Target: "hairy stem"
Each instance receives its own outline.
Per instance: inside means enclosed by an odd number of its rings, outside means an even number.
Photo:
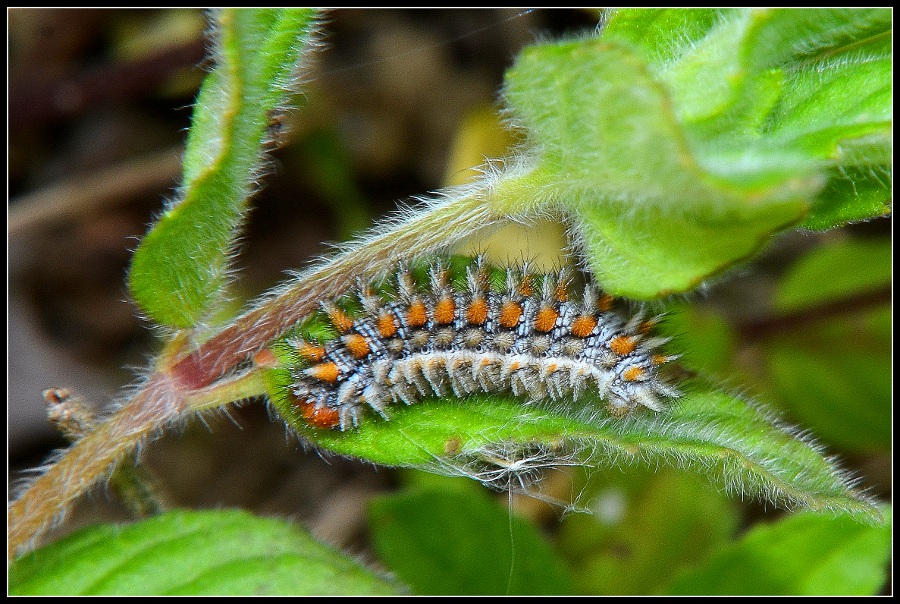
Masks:
[[[231,368],[259,350],[305,316],[317,309],[321,301],[340,296],[353,286],[360,275],[383,274],[395,268],[398,261],[397,250],[404,250],[404,258],[415,257],[448,248],[468,236],[478,234],[497,225],[499,216],[493,212],[477,189],[468,189],[442,203],[432,205],[419,212],[410,214],[386,228],[346,245],[344,252],[328,263],[309,269],[296,280],[275,291],[261,303],[238,318],[192,352],[174,363],[172,373],[188,388],[200,388],[217,379]]]
[[[22,551],[32,548],[40,537],[54,522],[62,519],[75,500],[94,485],[110,476],[117,466],[132,455],[144,440],[166,426],[189,413],[264,394],[264,387],[259,369],[254,368],[201,390],[185,392],[169,373],[160,372],[151,376],[136,395],[74,444],[24,491],[8,510],[8,556],[12,558]]]
[[[164,374],[153,375],[136,396],[66,450],[61,457],[34,480],[8,510],[8,557],[12,558],[23,550],[33,547],[38,538],[55,522],[62,519],[74,501],[89,488],[111,473],[118,461],[131,453],[147,435],[181,413],[183,406],[173,394]]]
[[[297,280],[281,288],[187,355],[173,359],[162,357],[162,365],[127,402],[67,450],[36,479],[8,509],[8,555],[12,557],[32,547],[53,522],[62,519],[75,500],[98,482],[108,477],[118,462],[134,452],[143,441],[166,426],[194,412],[219,406],[263,393],[260,371],[253,369],[225,380],[217,380],[316,308],[321,300],[340,295],[353,285],[358,275],[385,272],[393,268],[398,260],[395,250],[404,250],[409,257],[431,253],[453,245],[465,237],[495,226],[500,219],[485,202],[483,183],[478,183],[438,203],[433,203],[419,212],[411,213],[345,248],[344,252],[331,261],[309,270]]]

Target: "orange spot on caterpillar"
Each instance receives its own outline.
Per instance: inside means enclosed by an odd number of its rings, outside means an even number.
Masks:
[[[313,403],[292,396],[292,404],[298,408],[305,422],[312,427],[322,429],[332,429],[338,427],[340,423],[340,415],[338,410],[326,407],[318,407]]]
[[[340,309],[334,306],[327,309],[328,316],[331,322],[338,332],[343,333],[349,331],[353,325],[353,320],[344,312]]]
[[[332,362],[325,362],[311,367],[305,370],[306,374],[315,379],[326,382],[333,383],[337,381],[340,376],[340,371],[336,363]]]
[[[609,341],[609,346],[612,351],[618,355],[624,356],[633,352],[637,346],[637,340],[633,337],[624,335],[622,336],[618,336]]]
[[[455,300],[451,297],[447,296],[440,299],[436,302],[434,310],[434,319],[437,324],[442,325],[446,325],[453,322],[455,315]]]
[[[596,317],[589,315],[582,315],[574,319],[570,328],[570,333],[575,336],[581,338],[587,337],[595,328],[598,322]]]
[[[508,301],[502,305],[498,321],[499,325],[505,328],[512,328],[517,325],[523,313],[522,306],[516,302]]]
[[[622,379],[629,381],[636,381],[641,379],[645,374],[645,372],[642,368],[634,366],[627,369],[622,373]]]
[[[487,302],[484,298],[474,298],[468,306],[466,313],[466,318],[468,323],[474,325],[480,325],[484,324],[487,318],[489,308]]]
[[[554,328],[559,317],[559,312],[551,306],[543,306],[538,312],[534,321],[534,329],[539,332],[549,332]]]
[[[387,312],[383,312],[378,316],[376,329],[382,338],[390,338],[396,335],[398,328],[393,314]]]
[[[351,355],[358,359],[361,359],[367,356],[371,351],[370,345],[367,339],[363,335],[356,333],[358,334],[350,334],[343,337],[342,340]]]
[[[420,299],[415,299],[410,305],[407,311],[407,325],[414,328],[423,327],[427,321],[427,310],[424,303]]]
[[[306,362],[316,363],[320,361],[324,358],[326,352],[324,347],[306,342],[302,342],[297,348],[298,353]]]

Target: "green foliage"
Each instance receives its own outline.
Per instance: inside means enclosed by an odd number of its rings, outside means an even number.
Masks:
[[[745,595],[877,595],[884,582],[884,570],[890,557],[891,543],[891,525],[874,526],[857,523],[849,519],[831,520],[808,513],[797,513],[770,525],[757,525],[746,533],[741,540],[719,551],[706,564],[680,574],[665,591],[670,594]],[[890,518],[890,509],[885,509],[885,515]]]
[[[284,521],[254,517],[246,512],[225,510],[204,512],[174,511],[125,527],[101,525],[84,529],[61,541],[18,559],[10,568],[10,593],[17,595],[319,595],[398,594],[398,585],[376,575],[342,554],[315,541],[296,526]]]
[[[579,592],[586,594],[646,594],[655,592],[680,570],[698,564],[729,542],[739,523],[738,507],[733,502],[689,475],[668,470],[656,472],[633,468],[590,472],[585,486],[579,490],[579,502],[589,508],[592,514],[570,514],[561,523],[558,544],[575,575]]]
[[[530,594],[563,595],[571,593],[571,580],[561,560],[533,525],[513,515],[504,507],[487,497],[484,492],[470,489],[433,489],[418,489],[382,497],[373,502],[370,513],[375,548],[379,556],[417,595],[497,595]]]
[[[809,429],[825,443],[859,453],[889,451],[891,443],[892,377],[892,319],[890,296],[892,277],[892,247],[888,239],[841,237],[805,253],[781,278],[774,291],[772,324],[778,328],[758,335],[755,330],[764,326],[733,324],[713,309],[696,305],[679,304],[662,327],[676,339],[677,347],[683,354],[681,362],[690,368],[733,382],[740,375],[745,383],[754,382],[763,399],[788,412],[790,420]]]
[[[686,386],[687,395],[663,415],[638,414],[627,419],[611,421],[604,411],[583,400],[578,405],[526,406],[512,396],[470,397],[464,401],[430,399],[409,407],[390,408],[390,422],[371,418],[356,429],[344,432],[309,428],[286,399],[284,384],[269,392],[280,412],[299,433],[326,450],[387,465],[421,468],[447,475],[468,475],[488,483],[509,462],[527,460],[535,449],[547,456],[538,458],[544,464],[577,462],[602,466],[639,463],[649,465],[672,464],[694,471],[726,489],[786,504],[853,514],[870,520],[878,515],[868,501],[852,489],[848,480],[819,450],[740,397],[722,392],[700,382]],[[569,459],[563,451],[579,450],[579,457]],[[288,381],[281,369],[271,373]]]
[[[169,206],[136,250],[129,275],[132,296],[144,312],[160,324],[190,328],[206,317],[223,295],[229,256],[249,196],[254,192],[261,170],[262,148],[267,139],[269,122],[289,104],[299,66],[314,27],[316,11],[310,9],[246,10],[229,9],[218,14],[216,67],[207,77],[198,96],[184,159],[184,176],[179,198]]]
[[[652,298],[689,289],[758,251],[772,234],[802,221],[818,229],[887,213],[892,113],[890,32],[891,11],[743,10],[668,10],[613,11],[600,38],[539,45],[526,49],[507,75],[506,96],[512,114],[530,138],[532,152],[522,173],[499,185],[494,202],[510,213],[551,206],[572,214],[591,269],[610,292],[634,298]],[[870,174],[861,192],[846,185],[848,168]]]

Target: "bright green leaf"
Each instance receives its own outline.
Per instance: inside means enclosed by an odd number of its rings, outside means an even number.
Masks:
[[[183,184],[177,199],[169,205],[135,252],[129,277],[132,295],[143,311],[159,323],[179,327],[191,327],[207,314],[221,297],[228,267],[228,259],[249,198],[260,176],[263,145],[268,136],[267,128],[273,115],[287,105],[315,23],[316,11],[309,9],[229,9],[217,13],[216,67],[207,78],[199,94],[185,151]]]
[[[562,563],[534,526],[515,516],[510,516],[509,510],[486,496],[485,492],[425,489],[381,497],[373,501],[370,520],[376,550],[381,560],[419,595],[493,595],[532,594],[563,595],[571,593],[571,581]]]
[[[626,49],[596,40],[540,46],[525,50],[507,77],[507,99],[531,136],[538,151],[533,170],[497,187],[501,205],[507,197],[559,204],[574,214],[576,227],[592,269],[605,289],[633,298],[648,298],[693,288],[709,276],[750,255],[766,243],[771,234],[801,219],[808,210],[810,197],[818,190],[820,180],[806,168],[790,170],[780,161],[757,162],[748,169],[715,172],[702,165],[689,146],[666,89],[655,80],[645,64]]]
[[[640,50],[650,63],[658,67],[682,56],[694,47],[694,41],[705,37],[714,26],[723,19],[726,12],[718,9],[666,9],[658,10],[636,9],[617,9],[606,12],[606,23],[603,30],[604,39],[623,41]]]
[[[887,566],[891,551],[891,524],[873,526],[859,523],[847,518],[834,519],[799,512],[771,525],[759,525],[753,528],[738,542],[714,556],[708,563],[694,570],[682,573],[666,590],[669,594],[688,595],[876,595],[887,580]],[[890,509],[885,509],[885,515],[890,519]]]
[[[476,396],[464,399],[427,399],[416,405],[389,407],[390,421],[366,417],[359,427],[347,431],[311,429],[286,395],[290,381],[289,371],[272,370],[268,395],[286,422],[313,443],[326,450],[390,466],[413,467],[445,475],[467,476],[497,487],[518,476],[528,479],[534,472],[557,463],[608,466],[636,464],[672,465],[698,473],[731,492],[787,505],[854,514],[871,520],[877,516],[869,500],[853,489],[849,480],[820,450],[774,419],[773,415],[734,395],[718,392],[701,383],[685,385],[686,395],[663,414],[639,413],[624,419],[614,419],[588,399],[573,405],[527,405],[509,396]]]
[[[100,525],[84,529],[65,539],[20,558],[10,568],[10,593],[18,595],[383,595],[398,593],[398,586],[362,567],[359,563],[314,540],[296,526],[284,521],[255,517],[245,512],[223,510],[211,512],[174,511],[128,526]]]
[[[850,168],[833,171],[826,185],[817,198],[813,211],[801,225],[807,229],[824,230],[876,217],[888,216],[891,212],[892,190],[892,177],[890,171],[879,168]]]
[[[884,214],[891,148],[892,101],[890,36],[891,14],[888,10],[637,10],[611,11],[600,38],[541,45],[526,49],[506,77],[506,95],[511,114],[531,139],[533,152],[509,177],[497,185],[491,200],[507,212],[524,212],[536,207],[560,207],[573,217],[577,241],[604,288],[632,298],[650,298],[687,290],[759,251],[774,233],[806,220],[820,229]],[[854,190],[847,179],[859,177],[861,186]]]

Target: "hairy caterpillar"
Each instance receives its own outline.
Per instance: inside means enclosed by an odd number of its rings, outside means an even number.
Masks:
[[[310,427],[348,430],[358,426],[367,408],[388,419],[390,405],[410,405],[432,396],[464,397],[479,393],[510,393],[527,401],[575,399],[590,392],[604,400],[611,416],[621,417],[641,407],[660,412],[666,399],[678,397],[677,391],[659,376],[659,366],[675,358],[656,350],[668,340],[652,335],[657,318],[645,318],[643,311],[630,312],[627,306],[588,282],[579,297],[573,296],[575,279],[567,269],[538,276],[525,265],[503,269],[490,267],[480,258],[443,258],[419,268],[402,267],[391,279],[378,283],[360,283],[355,293],[340,300],[322,302],[318,332],[302,326],[273,345],[272,351],[291,376],[283,386],[289,391],[276,404],[286,417],[301,417]]]

